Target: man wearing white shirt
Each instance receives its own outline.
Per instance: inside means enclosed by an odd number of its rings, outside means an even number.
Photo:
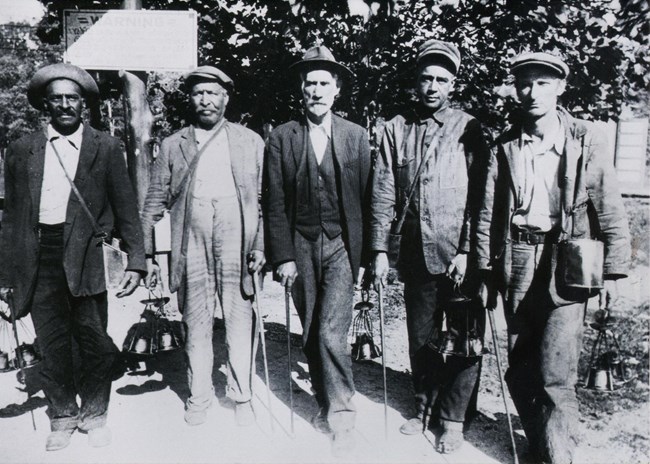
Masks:
[[[354,445],[355,408],[352,399],[355,392],[347,336],[352,318],[353,287],[362,259],[364,224],[367,212],[370,158],[367,134],[363,128],[332,114],[331,108],[340,90],[342,78],[351,74],[347,67],[337,62],[327,47],[317,46],[307,51],[301,60],[290,67],[299,77],[305,114],[303,118],[283,124],[272,132],[268,141],[265,162],[265,222],[268,228],[268,256],[275,269],[276,277],[291,294],[303,327],[303,350],[307,358],[312,385],[319,408],[311,422],[318,431],[331,434],[333,455],[346,455]]]
[[[265,262],[260,200],[264,144],[258,133],[224,118],[233,82],[224,72],[212,66],[200,66],[185,76],[185,87],[189,95],[190,115],[194,122],[163,140],[158,158],[154,164],[151,181],[141,216],[144,230],[149,271],[146,283],[155,286],[159,278],[159,269],[153,260],[154,251],[153,228],[166,209],[170,211],[172,248],[170,272],[170,291],[178,291],[179,303],[188,330],[185,350],[187,355],[190,396],[186,402],[184,419],[188,425],[197,426],[206,422],[208,410],[214,401],[213,372],[213,320],[221,313],[226,328],[227,362],[226,396],[234,402],[235,422],[241,426],[253,425],[255,418],[252,407],[252,380],[257,342],[253,309],[253,274],[261,269]]]
[[[51,120],[47,130],[28,135],[10,145],[5,158],[5,208],[0,238],[0,298],[9,302],[15,315],[19,317],[31,313],[43,361],[40,371],[48,404],[52,433],[47,437],[46,450],[52,451],[66,447],[73,432],[78,429],[88,434],[89,444],[94,447],[107,446],[111,440],[110,429],[106,426],[108,405],[112,379],[123,372],[117,348],[107,333],[107,296],[101,246],[93,222],[107,235],[117,228],[128,256],[127,270],[116,295],[126,296],[135,290],[145,270],[144,248],[134,193],[127,172],[120,141],[82,123],[82,114],[86,101],[97,97],[98,89],[92,77],[80,68],[66,64],[55,64],[40,69],[31,80],[28,90],[28,100],[36,109],[46,109]],[[73,342],[78,345],[82,361],[80,381],[75,383],[72,348]],[[70,184],[72,178],[92,217],[92,221],[83,209]]]
[[[575,389],[587,300],[595,293],[593,288],[572,286],[563,281],[561,265],[558,261],[558,244],[565,240],[600,240],[604,249],[604,287],[601,291],[601,309],[610,309],[617,292],[616,280],[627,275],[630,257],[630,240],[627,219],[605,138],[592,123],[572,117],[558,102],[564,92],[570,69],[560,57],[544,52],[525,52],[512,59],[510,67],[521,108],[520,118],[497,139],[490,158],[484,196],[476,227],[478,267],[497,290],[504,295],[508,330],[509,366],[505,378],[528,441],[530,462],[572,463],[577,442],[579,412]]]

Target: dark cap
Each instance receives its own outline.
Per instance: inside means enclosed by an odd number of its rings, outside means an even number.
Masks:
[[[85,98],[90,99],[97,98],[99,94],[99,90],[95,81],[89,73],[83,69],[73,65],[65,63],[57,63],[40,68],[34,75],[29,83],[27,91],[28,101],[34,108],[43,109],[43,100],[47,86],[52,80],[65,79],[70,80],[78,84],[81,89]]]
[[[339,77],[349,76],[353,75],[352,71],[344,65],[336,61],[336,60],[330,50],[324,46],[315,46],[305,52],[301,60],[291,65],[288,69],[298,72],[309,71],[317,69],[322,69],[334,72],[338,74],[343,74]]]
[[[196,83],[201,82],[217,82],[229,92],[234,89],[234,83],[232,79],[222,71],[213,66],[203,65],[184,75],[184,84],[187,91],[189,92]]]
[[[452,43],[434,39],[430,39],[421,44],[418,48],[417,63],[419,66],[425,59],[426,63],[430,61],[434,62],[439,61],[451,65],[450,71],[454,74],[458,73],[461,61],[461,55],[457,46]]]
[[[510,73],[515,74],[528,66],[540,66],[548,68],[556,72],[563,79],[569,75],[569,68],[560,57],[544,52],[524,52],[512,59],[510,65]]]

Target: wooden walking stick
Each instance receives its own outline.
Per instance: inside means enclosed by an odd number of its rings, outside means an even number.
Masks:
[[[494,347],[498,373],[502,395],[503,397],[505,409],[513,452],[514,464],[519,464],[516,447],[513,428],[509,412],[506,395],[505,383],[501,367],[500,353],[495,321],[493,312],[495,308],[489,306],[487,308],[488,316],[492,334],[492,339]]]
[[[259,283],[258,279],[259,275],[257,271],[253,275],[254,303],[253,307],[258,327],[262,350],[265,379],[266,385],[268,410],[270,415],[271,432],[274,432],[274,418],[272,410],[269,375],[265,337],[265,333],[264,324],[259,306]]]
[[[290,319],[290,304],[291,290],[288,288],[285,289],[285,299],[286,321],[287,341],[288,363],[288,382],[289,392],[290,414],[290,422],[291,434],[294,435],[294,416],[293,393],[292,366],[291,340]]]
[[[17,331],[16,316],[13,297],[13,292],[11,289],[7,295],[7,303],[9,307],[14,336],[16,344],[15,352],[18,363],[20,377],[25,385],[28,397],[28,402],[31,397],[31,394],[27,385],[27,379],[24,370],[24,360],[20,348],[20,344]],[[36,431],[36,427],[33,409],[30,409],[31,418],[34,431]]]
[[[378,288],[378,303],[380,322],[380,334],[382,358],[383,391],[384,401],[384,418],[385,438],[388,439],[388,414],[387,391],[386,359],[384,325],[383,291],[383,284],[380,284]]]

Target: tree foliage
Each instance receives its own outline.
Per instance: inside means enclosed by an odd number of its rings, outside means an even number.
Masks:
[[[390,117],[412,105],[414,99],[415,57],[417,45],[428,37],[454,41],[461,49],[463,61],[453,98],[457,105],[474,115],[490,130],[501,130],[513,108],[508,72],[509,59],[523,50],[542,50],[562,54],[571,70],[564,104],[576,114],[593,119],[616,119],[624,102],[647,104],[649,55],[648,4],[646,0],[412,0],[366,1],[376,14],[366,17],[349,15],[348,3],[336,0],[143,0],[144,7],[150,9],[195,9],[199,15],[199,63],[216,64],[235,80],[236,90],[229,103],[228,117],[260,130],[265,123],[276,125],[294,117],[299,108],[297,79],[286,70],[305,50],[316,43],[328,46],[337,58],[353,70],[356,77],[346,85],[335,110],[357,122],[372,128],[376,119]],[[166,134],[184,123],[184,97],[179,93],[177,76],[163,75],[150,80],[150,90],[160,103],[164,116],[161,127]],[[41,25],[41,38],[50,44],[60,42],[61,11],[65,8],[120,8],[119,0],[42,0],[49,10]]]

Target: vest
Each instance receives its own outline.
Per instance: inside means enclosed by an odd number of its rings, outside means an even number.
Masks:
[[[302,183],[301,191],[297,193],[296,230],[309,240],[316,241],[322,230],[330,240],[342,234],[338,189],[333,156],[331,139],[327,147],[320,165],[318,163],[311,142],[306,137],[307,152],[305,162],[301,163],[297,174],[308,181]]]

